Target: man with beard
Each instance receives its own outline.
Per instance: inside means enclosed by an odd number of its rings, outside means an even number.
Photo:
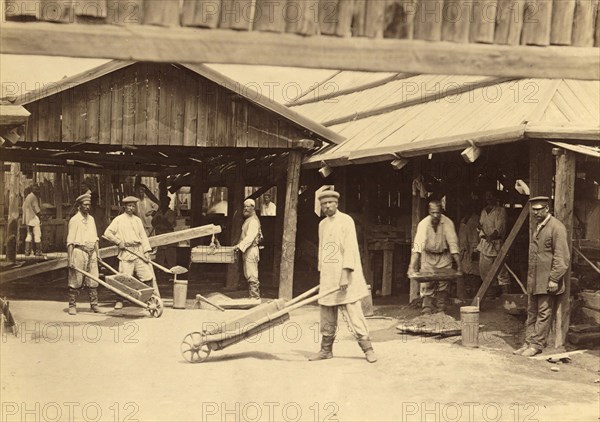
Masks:
[[[449,218],[442,214],[442,207],[440,201],[434,200],[429,203],[428,215],[418,224],[412,249],[411,261],[409,267],[409,275],[418,271],[433,272],[437,269],[452,268],[453,260],[456,264],[458,272],[462,272],[459,251],[458,239],[453,222]],[[445,312],[448,300],[448,281],[433,281],[420,284],[420,294],[423,300],[422,307],[422,314],[431,314],[435,312]]]
[[[243,266],[244,276],[248,283],[250,298],[260,300],[259,279],[258,265],[259,261],[259,244],[262,239],[261,225],[259,219],[256,214],[255,207],[255,201],[252,199],[246,199],[243,204],[243,213],[245,220],[243,224],[239,242],[235,247],[241,251],[243,255]]]
[[[338,210],[339,193],[332,190],[320,192],[318,198],[326,218],[319,223],[319,248],[318,269],[320,273],[319,291],[322,293],[339,287],[340,290],[319,299],[320,317],[322,340],[320,351],[308,360],[313,361],[329,359],[333,358],[332,349],[337,329],[338,315],[338,310],[365,354],[366,360],[370,363],[375,363],[377,359],[370,340],[368,326],[362,310],[361,299],[369,294],[362,268],[355,225],[352,217]]]
[[[569,266],[570,254],[566,229],[562,222],[549,213],[549,197],[539,196],[530,199],[531,214],[537,224],[530,236],[530,242],[527,285],[528,301],[526,328],[526,339],[524,345],[512,353],[529,357],[541,353],[545,345],[552,323],[553,309],[556,303],[556,297],[566,291],[563,278]]]
[[[132,196],[128,196],[122,200],[122,204],[125,208],[125,212],[116,217],[106,229],[104,236],[119,247],[119,272],[123,274],[131,276],[135,275],[140,281],[147,283],[152,283],[155,277],[153,269],[150,263],[149,263],[151,248],[142,220],[134,214],[138,198]],[[115,309],[121,309],[123,305],[122,301],[118,300],[115,305]],[[147,259],[145,261],[129,251],[125,250],[125,248]]]
[[[98,294],[97,292],[98,282],[91,278],[86,277],[74,268],[82,269],[98,279],[99,275],[97,260],[98,258],[98,237],[94,218],[90,215],[91,203],[91,195],[87,194],[83,194],[77,198],[78,211],[69,221],[68,227],[67,244],[69,268],[68,285],[69,315],[76,315],[76,299],[80,290],[85,282],[89,290],[89,294],[91,311],[95,313],[101,312],[98,306]]]

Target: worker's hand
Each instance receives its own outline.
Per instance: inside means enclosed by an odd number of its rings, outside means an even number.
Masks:
[[[145,253],[144,251],[144,257],[147,262],[151,261],[150,260],[150,251],[146,251]]]
[[[554,293],[558,291],[558,283],[554,281],[549,281],[548,286],[548,292],[550,293]]]
[[[69,268],[74,270],[76,268],[74,263],[71,261],[69,261]]]
[[[342,269],[342,272],[339,285],[341,291],[346,291],[348,287],[349,283],[349,275],[350,271],[346,269]]]
[[[118,247],[119,249],[124,250],[126,248],[125,243],[126,242],[119,242]]]

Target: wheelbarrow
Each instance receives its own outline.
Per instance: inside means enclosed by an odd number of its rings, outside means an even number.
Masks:
[[[134,277],[119,273],[107,264],[99,259],[100,263],[115,273],[114,275],[106,276],[104,280],[94,276],[88,272],[75,267],[74,269],[89,278],[94,280],[111,291],[131,302],[147,310],[151,317],[158,318],[162,315],[164,306],[161,298],[155,293],[155,289],[141,282]]]
[[[226,322],[216,329],[190,333],[185,336],[181,344],[181,352],[185,360],[191,363],[200,363],[207,360],[212,350],[221,350],[289,320],[291,311],[316,301],[339,290],[339,288],[332,289],[314,296],[309,297],[319,290],[319,285],[287,302],[283,299],[278,299],[268,303],[262,304],[245,313],[241,316]]]

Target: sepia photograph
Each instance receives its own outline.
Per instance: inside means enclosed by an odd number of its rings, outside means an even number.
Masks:
[[[0,422],[585,422],[600,421],[600,0],[0,0]]]

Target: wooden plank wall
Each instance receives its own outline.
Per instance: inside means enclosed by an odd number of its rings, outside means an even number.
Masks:
[[[147,146],[161,145],[179,147],[216,147],[291,148],[291,141],[307,137],[300,127],[256,105],[247,99],[183,67],[167,64],[137,63],[128,67],[25,105],[31,116],[27,124],[26,141],[41,142],[84,142],[101,144]]]
[[[488,43],[501,44],[598,46],[597,0],[381,0],[374,1],[360,0],[184,0],[180,2],[168,0],[103,1],[53,2],[55,3],[8,0],[4,4],[6,19],[18,21],[29,20],[68,23],[136,25],[148,25],[168,27],[197,27],[299,34],[305,36],[323,35],[328,36],[415,39],[464,43]]]

